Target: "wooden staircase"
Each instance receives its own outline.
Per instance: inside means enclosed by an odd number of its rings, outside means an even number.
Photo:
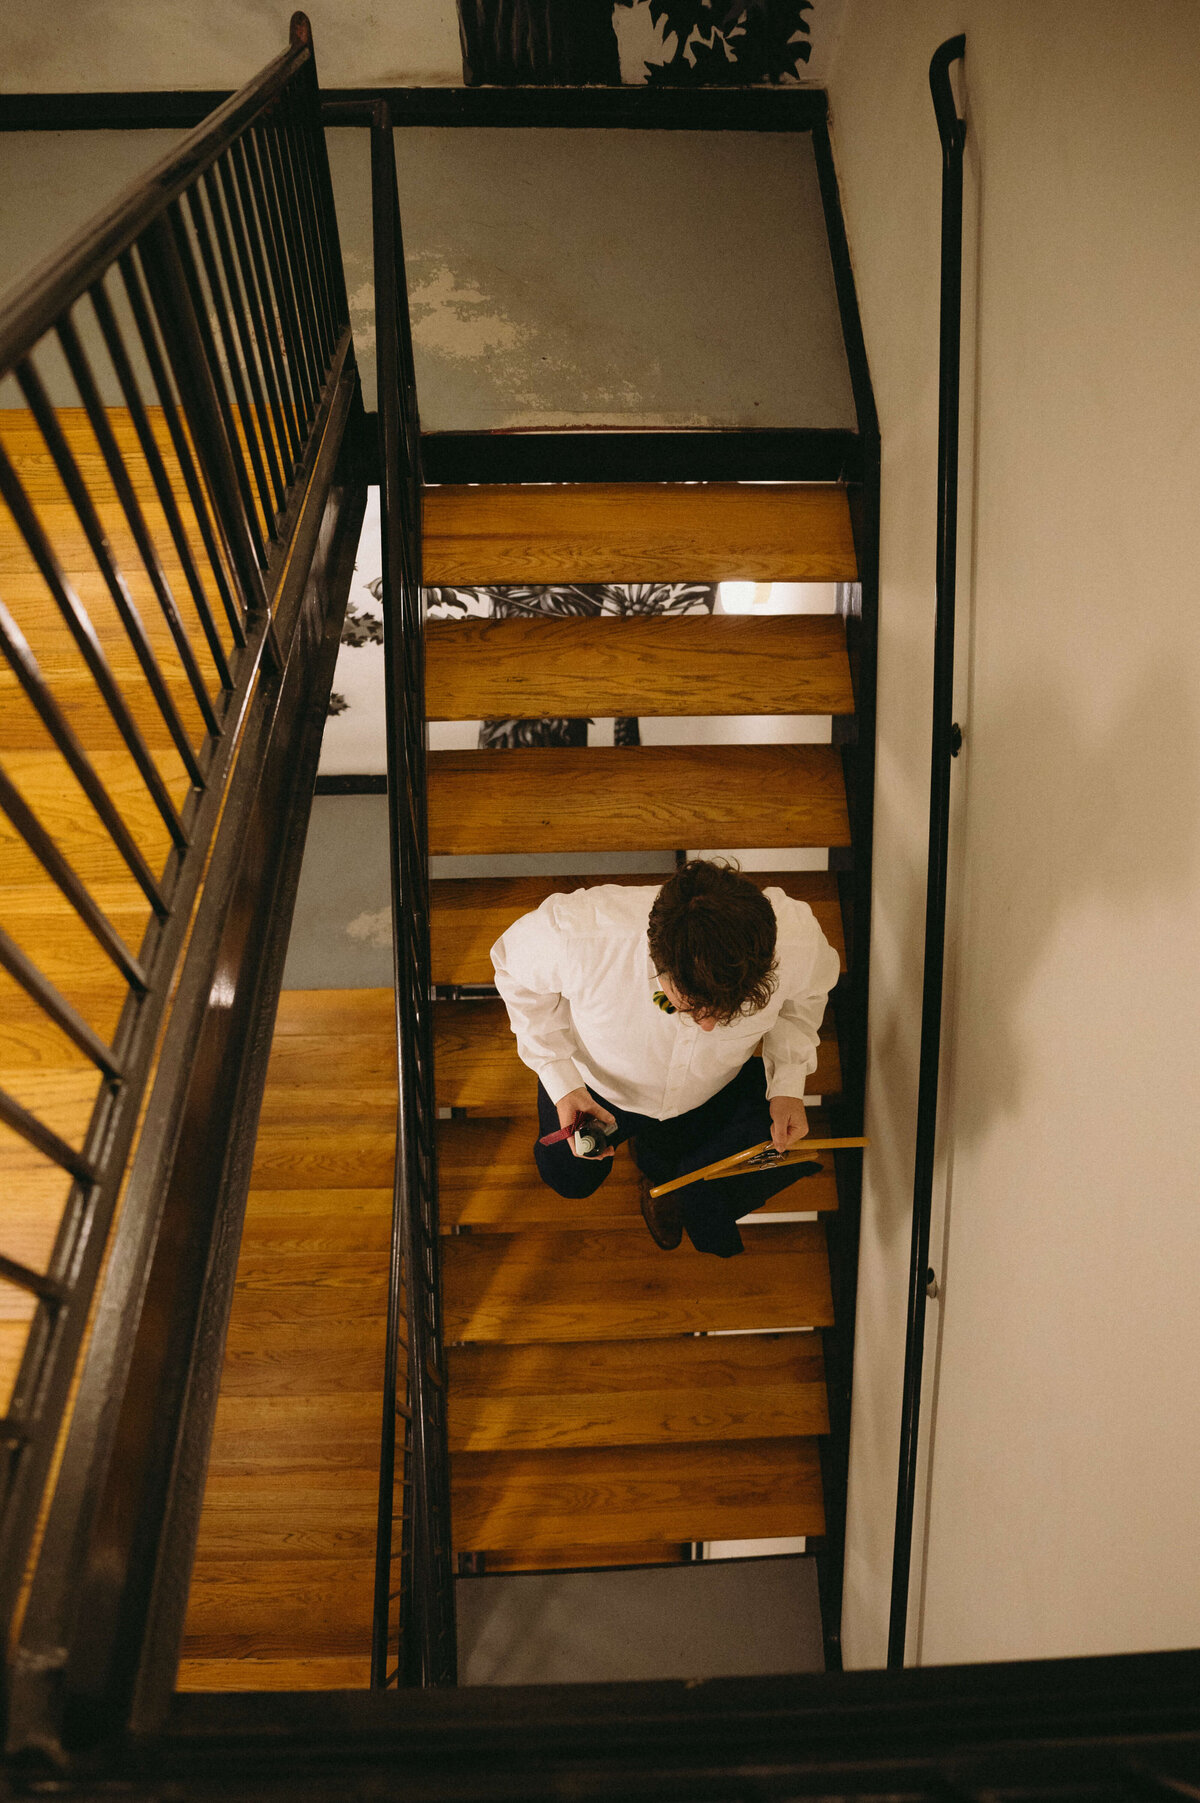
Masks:
[[[435,1052],[438,1103],[455,1114],[439,1126],[445,1327],[449,1360],[454,1542],[468,1569],[494,1571],[675,1561],[701,1541],[823,1534],[819,1439],[828,1429],[820,1332],[834,1322],[822,1216],[838,1206],[833,1167],[779,1195],[744,1227],[745,1255],[730,1261],[658,1249],[645,1233],[629,1151],[618,1151],[612,1176],[590,1200],[563,1201],[539,1183],[532,1165],[534,1078],[519,1061],[501,1004],[484,999],[440,1003]],[[434,752],[429,767],[430,852],[439,854],[641,851],[711,846],[847,847],[850,835],[840,753],[830,745],[687,746]],[[430,719],[555,715],[851,714],[854,703],[842,621],[830,616],[432,622],[427,630],[427,708]],[[826,488],[628,486],[615,488],[430,490],[426,504],[426,581],[446,583],[673,580],[750,576],[757,580],[852,579],[856,569],[844,492]],[[433,887],[433,975],[438,985],[490,982],[487,948],[512,920],[552,893],[599,877],[442,880]],[[759,876],[809,903],[845,960],[835,878],[820,872]],[[833,1018],[826,1020],[812,1094],[833,1098],[842,1085]]]
[[[533,1167],[534,1079],[520,1062],[499,1000],[440,1000],[435,1015],[440,1204],[449,1378],[454,1544],[464,1568],[491,1572],[680,1562],[696,1541],[821,1535],[825,1526],[819,1438],[828,1431],[822,1335],[834,1320],[823,1224],[839,1206],[832,1165],[774,1198],[744,1227],[746,1253],[733,1261],[658,1249],[646,1234],[627,1148],[594,1198],[566,1202],[540,1184]],[[290,991],[281,998],[259,1135],[179,1678],[182,1688],[301,1688],[366,1683],[396,1093],[393,996],[382,989]],[[428,771],[432,852],[463,853],[849,843],[840,758],[828,745],[435,752]],[[851,712],[852,698],[842,624],[834,617],[796,617],[432,623],[428,630],[427,712],[437,720],[521,714]],[[536,580],[560,575],[562,495],[540,488],[531,511],[527,491],[429,491],[429,580]],[[491,983],[490,945],[512,921],[558,889],[592,880],[657,883],[635,874],[612,878],[534,876],[439,880],[432,884],[432,976],[446,990]],[[751,572],[764,578],[854,572],[842,491],[778,491],[755,487],[743,539],[778,548]],[[658,504],[675,505],[674,490],[638,491],[639,520],[626,521],[628,490],[606,491],[587,578],[639,579]],[[687,490],[688,532],[662,568],[670,580],[745,573],[721,550],[720,494],[698,512]],[[816,871],[754,873],[809,904],[846,965],[836,877]],[[832,1017],[823,1033],[814,1095],[835,1097],[842,1079]],[[524,509],[525,561],[495,528],[509,502]],[[476,530],[472,497],[486,509],[486,530]]]

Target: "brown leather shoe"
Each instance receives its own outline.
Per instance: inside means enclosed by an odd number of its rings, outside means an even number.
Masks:
[[[682,1205],[675,1193],[653,1199],[650,1194],[651,1185],[645,1175],[639,1175],[641,1213],[652,1239],[662,1250],[672,1250],[679,1246],[683,1233]]]

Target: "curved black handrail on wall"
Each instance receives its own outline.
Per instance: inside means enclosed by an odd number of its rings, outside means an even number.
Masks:
[[[941,1038],[951,761],[957,750],[953,701],[958,482],[963,168],[966,123],[958,115],[950,80],[950,66],[965,57],[964,35],[943,42],[930,63],[930,84],[943,155],[936,600],[929,837],[922,1021],[904,1383],[887,1666],[904,1666],[922,1379]]]

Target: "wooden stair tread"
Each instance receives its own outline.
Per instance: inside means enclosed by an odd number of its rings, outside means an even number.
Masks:
[[[247,1206],[186,1618],[179,1683],[184,1688],[247,1687],[250,1673],[263,1687],[307,1687],[327,1680],[366,1683],[369,1663],[392,1204],[393,1092],[390,1127],[367,1142],[386,1150],[385,1171],[377,1184],[363,1178],[361,1157],[352,1149],[342,1174],[357,1183],[329,1184],[328,1161],[305,1165],[296,1133],[329,1140],[321,1120],[265,1128],[268,1161],[273,1133],[290,1151],[289,1186],[261,1184],[262,1134]],[[337,1034],[276,1032],[267,1083],[268,1122],[281,1090],[289,1095],[299,1059],[312,1067],[300,1073],[302,1094],[319,1078],[327,1084]],[[362,1036],[371,1058],[391,1052],[391,992],[366,992],[368,1017],[384,1030]],[[310,1027],[313,1010],[306,992],[285,992],[282,1014]],[[311,992],[318,1018],[324,992]]]
[[[279,1656],[290,1654],[351,1656],[369,1651],[374,1567],[373,1556],[356,1558],[198,1561],[193,1574],[182,1650],[184,1658],[230,1656],[234,1650]]]
[[[451,1477],[454,1545],[458,1551],[485,1550],[490,1546],[550,1549],[580,1546],[581,1525],[586,1523],[588,1541],[595,1546],[821,1534],[825,1530],[817,1440],[782,1438],[693,1445],[522,1452],[459,1453],[454,1460]]]
[[[574,1199],[560,1197],[537,1178],[531,1150],[538,1131],[535,1118],[508,1120],[476,1118],[438,1122],[439,1219],[443,1233],[460,1226],[476,1231],[510,1231],[535,1226],[583,1230],[600,1226],[646,1232],[641,1214],[638,1174],[628,1148],[617,1148],[612,1174],[590,1198]],[[821,1174],[799,1180],[753,1212],[754,1221],[778,1213],[831,1211],[837,1207],[836,1183],[831,1156],[823,1156]],[[811,1116],[810,1134],[817,1138],[816,1116]]]
[[[765,714],[836,715],[853,713],[854,703],[843,621],[836,615],[784,615],[753,617],[699,614],[674,617],[535,618],[430,622],[426,628],[426,706],[429,719],[450,720],[500,716],[731,715]]]
[[[530,1110],[536,1093],[534,1076],[519,1058],[503,1004],[499,999],[436,1003],[434,1013],[435,1080],[438,1107],[464,1107],[484,1115],[524,1114]],[[842,1079],[831,1013],[823,1024],[816,1071],[808,1078],[809,1094],[831,1095],[839,1092]]]
[[[90,755],[97,751],[119,751],[125,743],[89,672],[68,663],[65,650],[60,657],[40,657],[38,662],[73,730]],[[108,660],[139,730],[153,753],[166,752],[173,743],[170,732],[140,667],[114,657]],[[42,728],[33,729],[34,717],[12,672],[0,668],[0,751],[32,749],[42,742]],[[170,695],[194,749],[199,750],[205,735],[193,691],[183,675],[168,670],[163,672]]]
[[[479,585],[521,583],[739,580],[855,581],[857,568],[846,489],[826,484],[681,484],[623,483],[617,484],[434,486],[423,495],[423,579],[427,585]]]
[[[288,1659],[273,1659],[268,1656],[257,1657],[250,1653],[243,1656],[194,1658],[185,1656],[177,1668],[176,1689],[183,1692],[284,1691],[331,1691],[368,1688],[370,1673],[370,1653],[345,1656]]]
[[[531,748],[512,751],[441,751],[430,754],[428,789],[430,854],[435,855],[532,851],[544,853],[671,849],[681,846],[753,846],[841,847],[850,843],[840,752],[830,745]]]
[[[686,1240],[675,1252],[664,1253],[646,1236],[615,1230],[450,1236],[442,1244],[445,1335],[447,1341],[566,1341],[661,1337],[692,1332],[829,1326],[832,1320],[828,1265],[821,1223],[764,1224],[744,1234],[745,1252],[728,1260],[694,1252]]]
[[[477,984],[494,982],[494,973],[489,954],[491,945],[518,917],[537,908],[550,895],[605,883],[639,887],[659,887],[665,879],[660,875],[604,875],[589,876],[436,879],[431,885],[431,949],[433,982],[441,984]],[[843,970],[847,968],[836,874],[829,872],[749,872],[744,873],[760,888],[777,887],[811,907],[826,938],[838,952]]]
[[[451,1451],[552,1450],[565,1447],[659,1445],[820,1434],[828,1431],[823,1359],[818,1333],[779,1335],[729,1335],[605,1343],[463,1346],[449,1350],[449,1426]]]
[[[351,1122],[278,1118],[261,1121],[255,1147],[251,1181],[256,1191],[287,1190],[306,1184],[321,1189],[391,1186],[393,1180],[395,1145],[395,1111],[390,1116]]]

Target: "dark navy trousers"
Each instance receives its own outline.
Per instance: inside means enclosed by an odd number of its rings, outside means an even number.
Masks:
[[[707,1166],[770,1137],[771,1125],[762,1058],[751,1058],[725,1088],[692,1111],[661,1121],[622,1109],[597,1092],[590,1092],[617,1120],[623,1135],[630,1139],[635,1162],[652,1187]],[[722,1257],[733,1256],[744,1249],[736,1221],[797,1180],[821,1170],[818,1161],[684,1186],[676,1194],[682,1205],[684,1227],[695,1249]],[[609,1176],[614,1160],[577,1158],[566,1141],[547,1147],[535,1143],[534,1158],[543,1181],[559,1195],[575,1199],[591,1196]],[[558,1111],[538,1082],[539,1133],[544,1135],[559,1129]]]

